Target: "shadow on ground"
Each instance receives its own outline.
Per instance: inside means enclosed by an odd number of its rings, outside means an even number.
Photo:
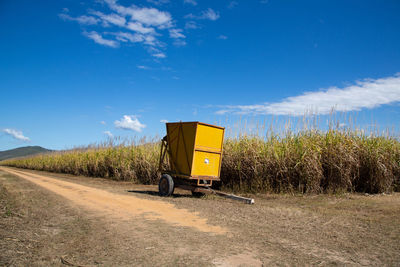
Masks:
[[[128,190],[126,191],[130,193],[147,194],[145,195],[159,196],[159,195],[158,191],[146,190]],[[175,193],[171,196],[174,198],[199,198],[195,196],[194,196],[191,194],[186,194],[178,193],[180,194]]]

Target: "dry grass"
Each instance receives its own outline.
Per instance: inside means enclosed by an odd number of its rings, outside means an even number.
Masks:
[[[245,136],[238,139],[226,141],[224,147],[224,159],[222,164],[221,179],[224,186],[235,191],[266,192],[298,192],[303,193],[342,192],[360,192],[377,193],[388,192],[399,189],[400,169],[400,144],[396,139],[388,137],[377,137],[359,135],[351,132],[331,130],[324,133],[311,131],[294,134],[289,134],[282,138],[272,136],[266,140],[256,137],[249,137]]]
[[[123,180],[132,181],[136,183],[151,184],[159,180],[157,171],[159,155],[159,145],[155,143],[149,143],[138,145],[133,144],[129,145],[124,144],[114,145],[111,141],[107,145],[91,146],[85,149],[80,148],[66,151],[43,154],[31,157],[4,161],[2,164],[4,165],[30,169],[78,175],[109,178],[115,180]]]
[[[338,122],[330,123],[327,131],[316,130],[317,120],[314,118],[303,123],[297,130],[287,124],[286,130],[279,134],[274,134],[270,129],[264,136],[260,134],[241,134],[235,137],[227,138],[224,144],[224,150],[221,174],[221,186],[226,190],[242,192],[257,192],[322,193],[358,192],[377,193],[396,191],[400,191],[400,143],[398,139],[389,135],[371,134],[364,134],[361,130],[341,129]],[[61,152],[5,161],[0,164],[4,165],[46,171],[107,178],[145,184],[156,184],[159,178],[158,165],[160,146],[159,142],[146,142],[142,140],[139,144],[133,143],[127,144],[123,142],[109,143]]]

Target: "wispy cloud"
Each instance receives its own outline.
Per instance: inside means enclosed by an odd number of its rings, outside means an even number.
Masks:
[[[306,112],[312,112],[318,114],[329,114],[333,108],[336,111],[358,111],[364,108],[372,109],[382,105],[394,103],[400,101],[400,73],[393,76],[377,79],[365,79],[360,81],[356,81],[354,85],[347,86],[343,88],[332,87],[313,92],[307,92],[301,95],[286,98],[280,102],[251,105],[247,105],[227,106],[216,112],[218,114],[234,113],[241,114],[263,114],[286,115],[291,115],[298,116],[302,115]]]
[[[99,122],[103,125],[106,125],[106,122],[105,121],[101,121]]]
[[[117,40],[121,42],[130,42],[135,43],[140,42],[144,42],[144,36],[140,34],[133,34],[125,32],[110,32],[112,33],[107,32],[107,34],[114,35],[116,39]]]
[[[185,23],[185,29],[197,29],[201,27],[194,21],[189,21]]]
[[[202,19],[208,19],[214,21],[218,19],[220,17],[219,12],[215,12],[213,9],[209,8],[205,11],[204,10],[201,16]]]
[[[186,15],[185,18],[193,20],[186,21],[183,30],[177,26],[177,19],[172,16],[168,11],[162,9],[162,5],[170,3],[170,0],[147,0],[147,2],[158,7],[146,7],[146,2],[139,5],[133,4],[120,4],[118,0],[96,0],[95,2],[103,3],[101,11],[96,8],[89,9],[86,13],[79,16],[71,16],[69,8],[63,8],[59,17],[66,21],[73,21],[79,23],[83,29],[83,35],[92,40],[96,43],[108,47],[117,48],[123,45],[140,44],[148,53],[154,57],[154,61],[167,57],[167,48],[170,42],[175,46],[185,46],[187,34],[185,30],[201,28],[195,20],[209,20],[214,21],[220,18],[220,13],[209,8],[195,15],[191,14]],[[197,5],[197,0],[184,0],[184,4]],[[229,2],[229,6],[233,6],[238,3],[233,0]]]
[[[13,129],[5,128],[7,129],[3,129],[3,132],[17,140],[23,141],[25,142],[29,142],[30,140],[31,139],[23,135],[22,131],[20,131]]]
[[[193,0],[184,0],[183,2],[186,4],[190,4],[196,6],[197,5],[197,1]]]
[[[168,123],[170,121],[163,119],[159,121],[161,122],[159,123]]]
[[[115,127],[118,128],[126,130],[131,130],[135,131],[140,132],[147,126],[143,124],[142,124],[135,115],[124,115],[120,120],[116,120],[114,123]]]
[[[109,138],[113,138],[115,136],[109,131],[104,131],[103,133],[109,137]]]
[[[114,13],[109,14],[105,14],[101,12],[97,11],[91,11],[90,13],[93,15],[97,16],[102,21],[102,25],[105,27],[108,27],[112,25],[120,26],[121,27],[125,25],[126,24],[126,20],[125,17],[119,15]]]
[[[169,0],[147,0],[147,2],[157,5],[161,5],[166,4],[170,2]]]
[[[165,58],[166,56],[164,52],[163,52],[159,49],[155,47],[150,47],[149,46],[148,51],[153,57],[158,58]]]
[[[178,39],[174,41],[173,44],[174,45],[178,47],[181,46],[185,46],[187,44],[186,41],[185,41],[181,39]]]
[[[230,1],[227,7],[230,9],[232,9],[238,5],[238,2],[236,1]]]
[[[83,15],[78,17],[71,17],[70,15],[63,13],[59,14],[59,16],[61,19],[71,21],[75,21],[81,24],[88,25],[94,25],[100,22],[100,20],[94,17],[90,16]]]
[[[228,37],[224,35],[220,35],[219,34],[218,39],[224,40],[228,39]]]
[[[137,68],[140,69],[146,70],[150,69],[150,67],[142,65],[137,65]]]
[[[100,34],[95,31],[90,31],[92,32],[84,32],[83,34],[88,37],[88,38],[93,40],[95,42],[102,45],[111,47],[116,48],[119,46],[119,43],[113,40],[104,39]]]
[[[133,31],[143,34],[153,34],[155,33],[155,29],[151,27],[144,27],[142,23],[138,22],[130,22],[126,25],[126,29],[127,28]]]
[[[175,39],[176,40],[172,43],[176,46],[185,46],[187,44],[186,41],[182,40],[182,39],[187,37],[183,34],[181,29],[170,29],[169,32],[171,38]]]
[[[152,54],[153,57],[160,58],[166,58],[166,55],[163,53],[162,52],[158,53]]]
[[[170,29],[169,32],[171,38],[186,38],[186,37],[183,33],[182,35],[182,30],[180,29]]]
[[[99,44],[110,47],[117,48],[122,43],[142,43],[145,47],[147,51],[155,57],[161,58],[166,57],[165,53],[166,45],[157,39],[167,35],[160,34],[160,31],[168,30],[169,36],[175,45],[176,39],[185,38],[182,30],[176,27],[176,20],[174,20],[169,12],[160,10],[153,7],[141,7],[134,5],[126,6],[119,4],[117,0],[98,0],[106,4],[104,5],[109,8],[109,12],[101,11],[90,9],[87,14],[76,17],[69,16],[69,10],[63,8],[63,13],[59,14],[60,18],[67,21],[75,21],[86,27],[96,27],[96,29],[84,30],[84,35]],[[149,3],[159,5],[168,3],[170,0],[148,0]],[[155,50],[147,49],[150,47],[158,48]],[[103,32],[102,28],[107,28],[107,32]]]
[[[185,18],[196,19],[202,19],[215,21],[216,20],[220,17],[219,12],[214,11],[212,8],[208,8],[207,10],[201,12],[200,15],[195,15],[191,13],[185,16]]]
[[[121,5],[117,4],[117,0],[104,0],[112,10],[123,16],[128,16],[132,21],[136,21],[146,25],[153,26],[157,26],[163,28],[168,28],[172,26],[172,17],[169,12],[159,10],[155,8],[139,7],[132,5],[128,7]]]

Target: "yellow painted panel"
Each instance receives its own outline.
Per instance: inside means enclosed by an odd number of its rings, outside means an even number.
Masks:
[[[199,123],[197,127],[196,140],[196,148],[201,149],[209,150],[217,152],[219,152],[222,150],[222,146],[224,131],[223,129],[205,125],[200,124]]]
[[[191,174],[192,163],[194,148],[194,144],[196,127],[197,123],[167,123],[167,128],[168,140],[170,149],[172,156],[170,159],[170,165],[172,170],[180,174],[187,175]],[[174,165],[172,161],[174,161],[176,168],[174,170]]]
[[[208,176],[219,177],[221,157],[224,129],[196,122],[180,122],[178,123],[167,123],[167,136],[170,153],[170,164],[171,170],[178,174],[192,176]]]
[[[219,171],[221,156],[222,155],[214,153],[199,151],[195,151],[192,175],[206,176],[210,176],[219,177]]]

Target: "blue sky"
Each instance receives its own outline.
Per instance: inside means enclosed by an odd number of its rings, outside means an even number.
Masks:
[[[240,0],[231,1],[169,0],[116,1],[111,0],[81,1],[64,0],[54,1],[17,1],[5,0],[0,2],[0,90],[1,94],[0,117],[0,150],[27,145],[39,145],[52,149],[64,149],[106,140],[108,134],[125,137],[162,136],[165,131],[164,121],[200,121],[219,124],[233,128],[241,121],[283,120],[303,114],[306,109],[325,116],[334,105],[339,110],[357,116],[357,122],[363,127],[375,122],[381,127],[398,129],[400,117],[400,1],[314,1]]]

